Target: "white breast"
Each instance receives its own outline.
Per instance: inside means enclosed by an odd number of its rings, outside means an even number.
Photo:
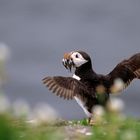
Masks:
[[[86,108],[84,104],[79,98],[75,96],[74,98],[80,106],[84,111],[87,116],[89,117],[93,116],[92,115]]]
[[[78,81],[82,79],[78,76],[74,74],[73,75],[72,77],[77,80],[78,80]]]
[[[79,105],[84,111],[87,116],[90,117],[93,115],[86,109],[85,105],[79,98],[75,96],[74,98]],[[77,80],[80,81],[82,79],[80,77],[74,74],[73,75],[72,77]]]

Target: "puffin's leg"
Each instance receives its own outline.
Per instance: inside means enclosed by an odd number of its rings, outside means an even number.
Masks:
[[[91,118],[90,116],[88,119],[88,124],[90,124]]]
[[[92,116],[88,118],[88,124],[91,125],[95,125],[96,123],[95,118],[94,120],[93,114]]]
[[[96,123],[97,122],[93,119],[90,119],[89,125],[95,125]]]

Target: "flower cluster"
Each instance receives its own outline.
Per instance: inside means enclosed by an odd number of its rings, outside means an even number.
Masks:
[[[40,103],[37,105],[32,109],[28,103],[24,100],[23,99],[19,99],[15,101],[12,104],[10,101],[4,94],[0,94],[0,114],[6,114],[14,117],[15,118],[20,119],[22,118],[25,122],[34,126],[36,126],[44,124],[48,124],[55,123],[55,122],[58,118],[59,115],[58,114],[51,106],[46,103]]]

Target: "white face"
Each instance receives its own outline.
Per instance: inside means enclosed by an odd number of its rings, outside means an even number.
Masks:
[[[88,61],[86,60],[85,60],[81,54],[77,52],[73,52],[71,56],[71,58],[72,58],[74,63],[76,67],[79,67]]]

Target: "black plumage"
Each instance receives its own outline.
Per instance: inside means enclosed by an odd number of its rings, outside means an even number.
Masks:
[[[79,102],[80,100],[80,106],[82,107],[89,118],[92,116],[93,107],[96,105],[101,105],[105,106],[109,98],[109,94],[113,93],[120,92],[128,86],[134,78],[140,79],[140,53],[138,53],[134,55],[128,59],[124,60],[115,67],[109,74],[105,75],[97,74],[92,68],[92,63],[89,55],[86,53],[82,51],[74,51],[69,53],[65,53],[64,56],[63,61],[62,61],[65,68],[70,70],[73,68],[75,69],[73,77],[62,77],[58,76],[54,77],[46,77],[43,79],[43,83],[54,93],[59,96],[69,100],[75,98]]]

